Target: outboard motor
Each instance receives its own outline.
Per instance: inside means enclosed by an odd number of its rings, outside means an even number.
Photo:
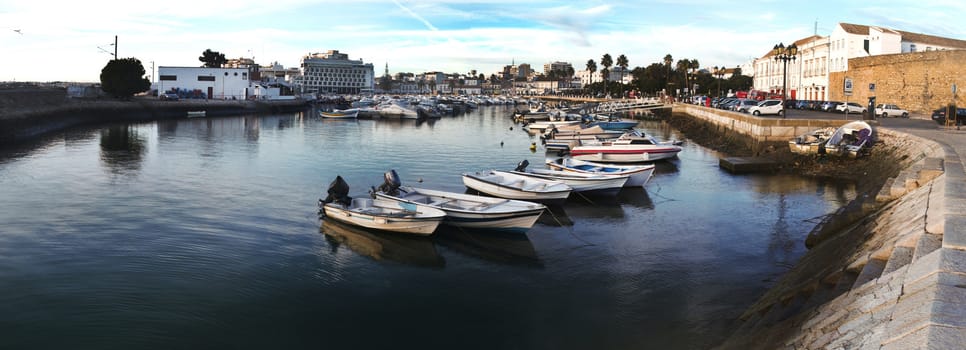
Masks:
[[[328,189],[328,197],[322,203],[330,203],[334,202],[348,206],[351,204],[351,197],[348,196],[349,189],[349,185],[345,182],[341,176],[337,176],[335,180],[331,183]]]
[[[528,160],[524,159],[524,160],[520,162],[514,170],[515,171],[521,172],[525,172],[526,170],[525,171],[526,168],[529,164]]]
[[[375,190],[389,195],[394,196],[398,195],[398,190],[401,185],[401,181],[398,175],[394,170],[390,170],[384,174],[384,183]]]

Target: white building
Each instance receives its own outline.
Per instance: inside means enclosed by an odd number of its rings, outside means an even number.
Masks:
[[[347,54],[340,53],[336,50],[330,50],[325,53],[314,53],[303,57],[301,65],[301,75],[295,78],[295,84],[301,88],[303,92],[330,93],[343,93],[354,94],[372,92],[374,88],[374,69],[371,63],[365,63],[361,60],[350,60]]]
[[[800,60],[799,69],[789,74],[794,76],[795,85],[790,85],[789,89],[796,92],[795,98],[806,100],[815,100],[824,101],[828,99],[828,84],[829,76],[828,65],[830,50],[829,37],[814,36],[800,41],[797,60]]]
[[[219,68],[197,67],[176,67],[158,66],[158,81],[156,87],[159,93],[174,91],[183,97],[188,98],[229,99],[246,99],[253,94],[250,88],[249,68]]]
[[[549,75],[551,71],[566,72],[570,69],[573,69],[571,63],[567,62],[556,61],[554,62],[544,64],[543,70],[545,75]]]
[[[829,37],[830,45],[829,72],[840,72],[848,70],[848,60],[852,58],[879,55],[939,50],[958,49],[966,49],[966,41],[908,32],[880,27],[843,23],[839,23]]]

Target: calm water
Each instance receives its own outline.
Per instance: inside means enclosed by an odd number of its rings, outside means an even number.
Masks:
[[[548,213],[525,235],[498,235],[444,228],[429,240],[368,232],[319,221],[316,202],[336,175],[344,176],[356,196],[381,183],[382,173],[395,168],[406,184],[464,192],[459,173],[492,168],[509,169],[525,158],[538,167],[545,155],[527,148],[534,140],[506,117],[512,108],[488,107],[466,115],[424,123],[408,121],[328,121],[299,114],[200,119],[112,125],[66,132],[30,146],[0,151],[0,348],[487,348],[525,349],[708,348],[723,339],[732,320],[804,253],[803,241],[817,217],[831,212],[856,195],[852,187],[784,176],[735,176],[719,169],[717,153],[689,142],[678,159],[662,163],[646,189],[624,189],[617,199],[572,200]],[[661,138],[685,138],[658,122],[642,122],[641,128]]]

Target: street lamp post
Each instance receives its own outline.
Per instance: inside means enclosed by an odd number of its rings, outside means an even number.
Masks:
[[[796,59],[797,51],[797,47],[794,43],[786,47],[781,43],[774,46],[773,51],[775,55],[775,61],[783,61],[783,78],[782,101],[782,109],[786,109],[787,89],[787,66],[789,60],[793,61]],[[786,118],[786,113],[782,113],[782,117]]]

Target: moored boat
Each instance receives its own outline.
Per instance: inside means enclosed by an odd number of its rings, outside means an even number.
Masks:
[[[465,186],[471,189],[490,195],[503,198],[549,203],[562,202],[567,199],[572,191],[571,187],[561,182],[539,179],[496,170],[482,172],[464,173],[462,179]]]
[[[569,158],[561,158],[555,160],[549,159],[545,162],[551,169],[581,173],[619,175],[629,175],[628,180],[624,183],[624,187],[644,187],[653,174],[655,167],[653,164],[641,165],[615,165],[603,164]]]
[[[799,154],[819,154],[821,148],[823,149],[830,136],[835,132],[836,128],[828,127],[830,128],[821,128],[799,136],[792,140],[789,140],[789,148],[791,152]]]
[[[372,229],[420,235],[428,235],[432,234],[447,214],[441,210],[432,208],[418,208],[412,205],[383,199],[361,198],[351,198],[347,196],[349,187],[339,175],[328,190],[329,195],[325,200],[319,199],[320,212],[327,218],[348,224]]]
[[[190,118],[202,117],[206,117],[206,111],[202,110],[200,111],[187,111],[187,117]]]
[[[320,117],[328,119],[354,119],[358,117],[359,112],[359,108],[354,108],[350,109],[344,110],[322,111],[319,111]]]
[[[615,140],[601,141],[581,141],[581,145],[573,147],[570,151],[571,157],[581,160],[604,162],[628,163],[654,161],[676,157],[682,149],[675,141],[660,142],[635,130],[627,133]]]
[[[854,158],[867,154],[876,141],[876,133],[872,126],[863,121],[852,121],[838,128],[829,138],[824,147],[827,154],[838,156],[846,156]]]
[[[607,195],[616,195],[628,180],[630,176],[629,174],[615,175],[596,173],[584,173],[560,170],[542,169],[525,169],[530,162],[523,160],[512,173],[520,175],[543,179],[562,182],[573,188],[573,192],[578,192],[586,194]]]
[[[441,210],[445,212],[444,224],[457,227],[515,232],[525,232],[531,228],[546,208],[543,204],[525,201],[468,194],[442,191],[400,185],[397,176],[393,170],[386,174],[386,183],[373,193],[376,197],[388,200],[393,200],[416,206],[418,211],[423,207],[429,207]]]

